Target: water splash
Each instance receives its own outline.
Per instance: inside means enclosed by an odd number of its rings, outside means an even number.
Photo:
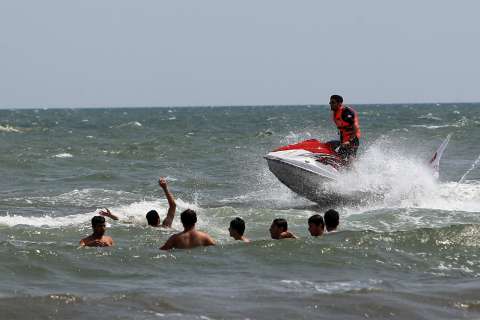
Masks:
[[[8,214],[0,217],[0,225],[11,227],[21,225],[36,227],[51,228],[70,227],[81,226],[89,223],[91,218],[98,213],[101,208],[97,209],[98,210],[77,214],[57,217],[47,214],[40,216],[26,216],[19,214]],[[161,218],[165,217],[168,206],[166,199],[155,201],[140,201],[125,205],[110,207],[110,210],[120,218],[118,223],[138,225],[147,225],[145,214],[150,210],[154,209],[158,211]],[[177,198],[177,214],[188,208],[198,210],[202,208],[187,202]],[[176,229],[181,227],[179,219],[175,219],[174,226]],[[201,226],[203,220],[199,219]]]
[[[479,155],[475,161],[473,162],[471,166],[460,179],[458,183],[460,184],[464,182],[466,177],[474,170],[480,161],[480,153]]]

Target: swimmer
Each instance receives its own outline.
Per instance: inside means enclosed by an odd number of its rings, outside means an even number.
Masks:
[[[324,232],[325,226],[324,220],[322,216],[318,214],[316,214],[311,216],[308,220],[308,229],[311,235],[311,236],[318,237],[322,236]]]
[[[105,218],[102,216],[96,216],[91,219],[92,228],[93,230],[93,234],[85,238],[80,241],[80,246],[98,247],[102,247],[113,246],[113,239],[109,236],[105,236],[106,227]]]
[[[279,219],[274,219],[269,229],[271,236],[272,239],[286,239],[290,238],[294,239],[298,238],[295,235],[288,231],[288,225],[286,220],[282,218],[277,218]]]
[[[160,178],[158,182],[160,186],[163,190],[167,199],[169,206],[166,217],[160,225],[160,218],[158,212],[155,210],[151,210],[146,214],[146,218],[149,225],[153,227],[159,227],[170,228],[173,222],[176,210],[176,205],[175,200],[171,192],[169,191],[167,183],[165,178]]]
[[[238,217],[237,217],[231,221],[230,224],[229,230],[230,236],[236,240],[242,241],[246,243],[250,243],[250,240],[245,237],[244,234],[245,228],[245,224],[244,220]]]
[[[197,221],[197,216],[195,210],[188,209],[181,213],[181,221],[185,230],[181,232],[173,235],[172,235],[160,249],[162,250],[179,249],[188,249],[197,247],[202,246],[208,246],[215,245],[215,241],[206,233],[199,231],[195,230],[195,225]]]
[[[149,226],[155,227],[159,227],[170,228],[173,222],[176,210],[176,205],[175,200],[172,193],[169,191],[166,179],[162,177],[158,182],[159,186],[163,189],[169,205],[169,207],[165,218],[160,225],[160,216],[156,210],[150,210],[146,215],[147,222]],[[108,208],[99,212],[100,215],[109,217],[115,220],[119,220],[117,216],[110,212]]]
[[[339,213],[335,210],[331,209],[324,213],[324,220],[327,233],[328,232],[336,232],[339,224]]]

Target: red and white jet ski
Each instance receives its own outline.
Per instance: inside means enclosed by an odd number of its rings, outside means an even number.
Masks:
[[[276,149],[265,156],[270,170],[279,180],[294,192],[312,201],[321,203],[326,202],[337,201],[337,199],[329,194],[327,200],[322,192],[322,185],[325,183],[339,180],[342,170],[345,170],[344,163],[340,157],[335,151],[330,144],[313,139],[294,144],[285,146]],[[452,135],[448,135],[429,161],[429,165],[433,172],[434,176],[438,177],[439,163],[443,153]]]

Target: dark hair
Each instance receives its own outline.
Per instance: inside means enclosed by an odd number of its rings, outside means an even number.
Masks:
[[[331,95],[330,100],[333,100],[339,103],[343,103],[343,97],[339,95]]]
[[[314,224],[316,226],[323,226],[325,225],[324,220],[322,216],[318,214],[314,214],[316,215],[312,215],[308,220],[308,224]]]
[[[245,229],[245,224],[244,220],[238,217],[237,217],[231,221],[230,224],[230,228],[236,231],[241,235],[243,236]]]
[[[197,221],[197,216],[195,211],[190,209],[187,209],[181,213],[181,221],[184,227],[191,227],[195,225]]]
[[[324,215],[325,224],[327,229],[327,230],[331,230],[336,229],[339,224],[339,214],[336,210],[330,209],[331,210],[326,211]]]
[[[159,222],[160,218],[158,212],[155,210],[149,210],[151,211],[147,212],[146,217],[148,224],[152,226],[156,226]]]
[[[288,229],[288,224],[286,220],[282,218],[278,218],[273,220],[273,224],[282,229],[284,230],[282,231],[287,231]]]
[[[100,224],[104,224],[105,222],[105,218],[102,216],[95,216],[91,219],[91,223],[93,227]]]

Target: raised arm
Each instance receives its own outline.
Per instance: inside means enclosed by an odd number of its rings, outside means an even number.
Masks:
[[[114,220],[119,220],[119,219],[116,215],[112,214],[110,210],[108,208],[104,208],[106,209],[100,211],[99,213],[100,215],[108,217]]]
[[[159,181],[159,185],[163,190],[168,201],[169,207],[167,214],[167,215],[163,221],[162,224],[163,227],[171,227],[173,222],[176,210],[176,205],[175,200],[172,194],[169,190],[165,178],[160,178]]]

